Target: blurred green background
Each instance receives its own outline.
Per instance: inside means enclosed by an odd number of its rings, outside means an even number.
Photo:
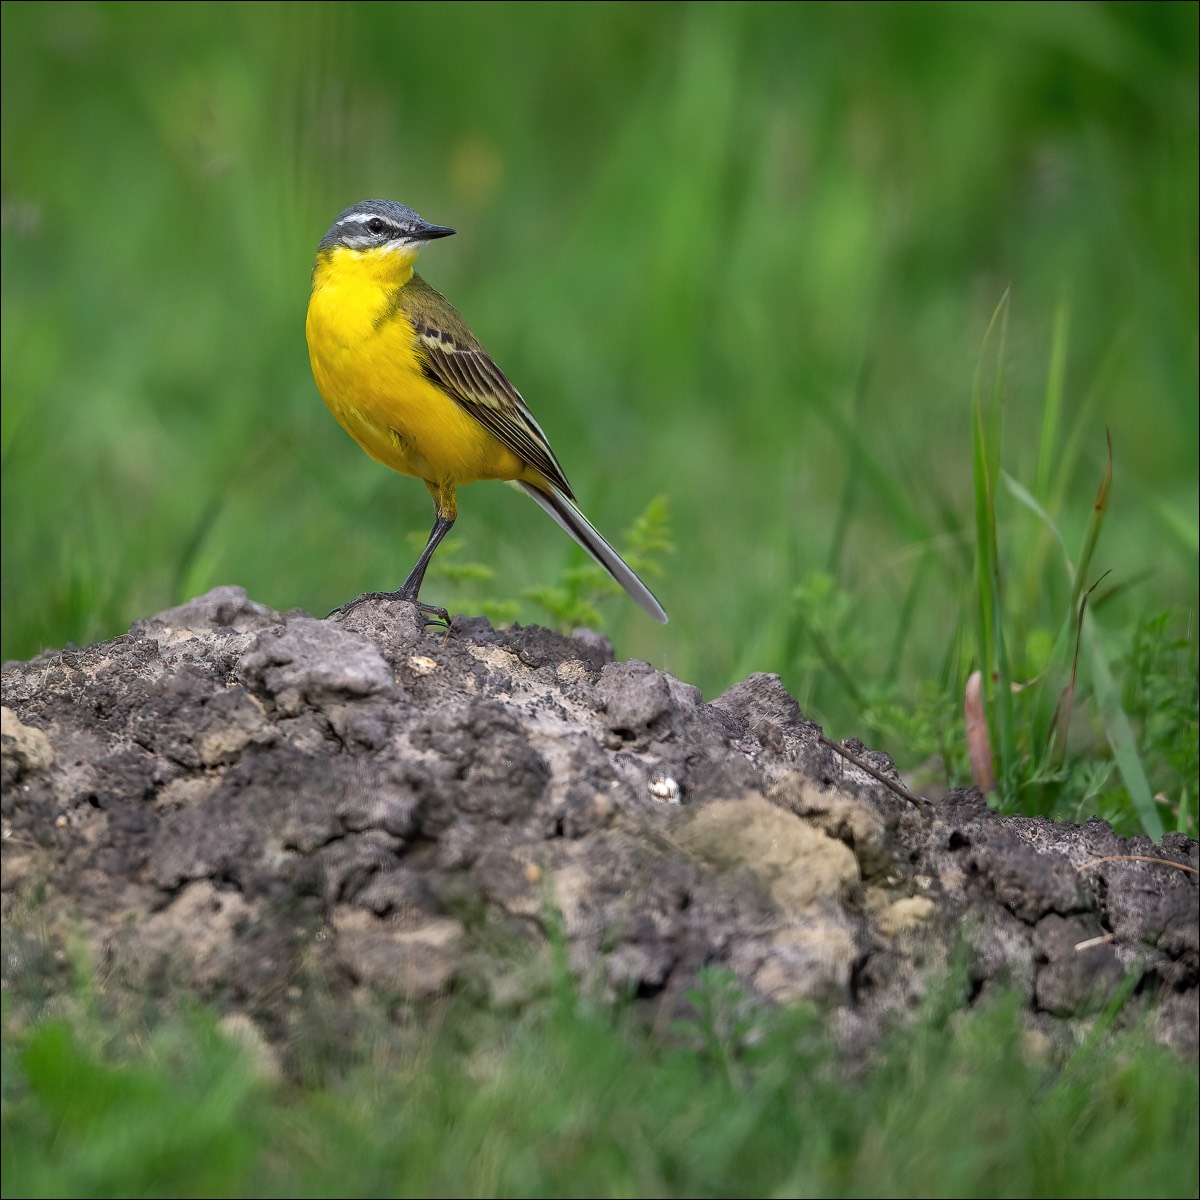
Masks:
[[[972,549],[970,398],[989,317],[1011,288],[1003,459],[1013,477],[1033,487],[1056,324],[1064,335],[1063,410],[1051,463],[1059,527],[1074,548],[1088,519],[1112,431],[1116,483],[1096,566],[1113,571],[1112,614],[1197,608],[1197,6],[1193,4],[7,4],[3,6],[3,656],[118,634],[134,620],[218,584],[238,583],[267,605],[323,613],[364,590],[399,586],[432,519],[426,489],[371,462],[328,416],[310,376],[303,327],[314,248],[337,211],[362,197],[395,197],[461,234],[426,250],[420,271],[455,303],[531,404],[593,522],[614,541],[655,496],[667,496],[675,550],[652,583],[673,621],[660,629],[622,596],[603,605],[619,656],[645,658],[714,694],[750,670],[772,670],[839,735],[856,732],[855,698],[811,644],[813,607],[825,595],[846,668],[862,678],[934,679],[969,608]],[[487,483],[462,492],[456,557],[493,567],[494,582],[465,589],[431,573],[425,598],[464,612],[554,580],[581,554],[529,501]],[[1063,596],[1063,571],[1052,564],[1025,585]],[[999,542],[1020,552],[1005,527],[1024,513],[1002,493]]]

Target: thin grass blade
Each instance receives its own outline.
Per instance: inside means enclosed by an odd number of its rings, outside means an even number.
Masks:
[[[1083,546],[1079,558],[1071,599],[1071,608],[1073,612],[1079,601],[1082,588],[1082,580],[1087,577],[1091,560],[1107,513],[1111,491],[1113,472],[1113,459],[1111,435],[1106,429],[1107,453],[1106,468],[1099,487],[1085,534]]]
[[[1087,649],[1092,673],[1092,683],[1106,735],[1115,760],[1145,833],[1155,841],[1160,841],[1164,832],[1162,821],[1148,782],[1131,723],[1122,705],[1119,691],[1093,622],[1083,624],[1084,643]]]

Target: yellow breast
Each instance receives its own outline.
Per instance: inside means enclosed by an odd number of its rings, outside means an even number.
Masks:
[[[497,451],[503,449],[490,433],[422,373],[416,350],[416,336],[401,307],[401,289],[412,277],[412,259],[398,253],[360,252],[339,247],[321,256],[314,271],[313,290],[307,314],[306,330],[313,375],[324,401],[338,422],[372,457],[395,470],[430,481],[458,484],[498,477]]]

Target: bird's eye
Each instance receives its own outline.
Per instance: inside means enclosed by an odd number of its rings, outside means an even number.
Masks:
[[[366,225],[366,229],[373,235],[379,235],[385,232],[387,227],[385,223],[382,219],[376,217],[369,220]]]

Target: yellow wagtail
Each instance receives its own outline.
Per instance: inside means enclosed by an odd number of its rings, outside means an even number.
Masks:
[[[372,458],[397,471],[423,480],[433,499],[436,518],[425,548],[398,592],[364,594],[335,611],[343,613],[367,598],[403,599],[417,604],[422,611],[448,621],[446,610],[420,603],[418,594],[429,560],[457,517],[456,487],[488,478],[507,481],[533,499],[610,574],[642,608],[663,623],[667,618],[653,594],[580,512],[564,472],[527,405],[449,301],[413,272],[413,264],[425,242],[457,232],[425,221],[412,209],[391,200],[368,200],[343,210],[320,242],[305,327],[315,382],[333,416]]]

